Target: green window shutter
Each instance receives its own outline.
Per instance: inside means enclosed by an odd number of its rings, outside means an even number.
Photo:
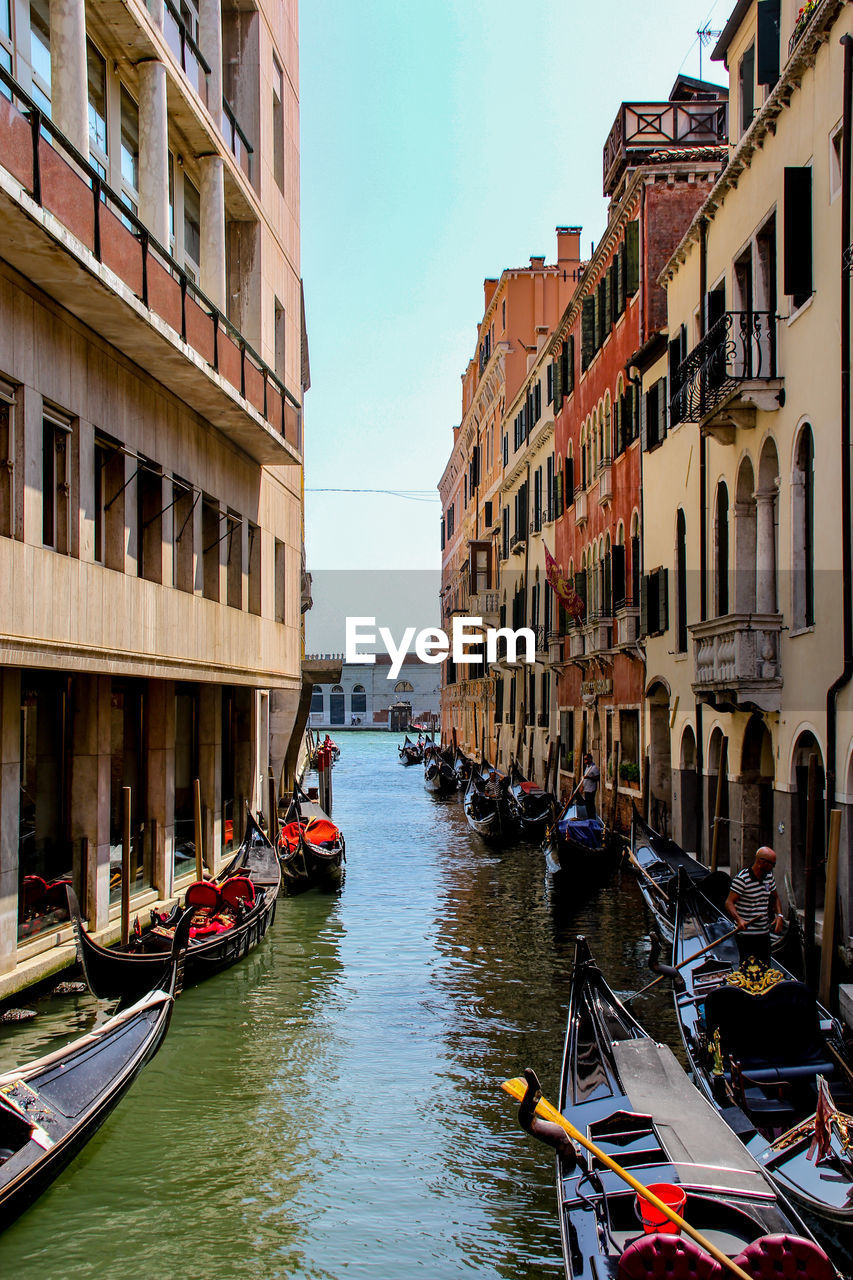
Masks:
[[[561,469],[557,474],[555,480],[555,518],[557,519],[562,515],[563,507],[563,473]]]
[[[593,353],[597,352],[601,345],[601,327],[602,323],[601,308],[601,288],[599,283],[592,296],[593,298]]]
[[[566,392],[567,396],[574,391],[575,377],[575,341],[574,334],[570,334],[567,338],[564,350],[566,354],[565,369],[566,376],[565,380]]]
[[[592,295],[583,300],[581,335],[581,364],[582,370],[586,370],[594,353],[595,300]]]
[[[663,441],[667,433],[668,406],[667,393],[667,379],[664,377],[659,380],[658,409],[659,416],[658,435],[659,440]]]
[[[613,317],[612,313],[613,305],[613,272],[611,266],[604,275],[604,330],[605,336],[611,331],[613,324]]]
[[[570,394],[573,388],[569,386],[570,381],[569,376],[569,348],[570,338],[566,337],[561,347],[560,356],[561,376],[566,395]]]
[[[553,383],[554,393],[553,397],[555,414],[559,412],[561,408],[564,392],[561,366],[559,358],[553,360]]]
[[[640,632],[643,637],[649,635],[648,599],[649,593],[649,575],[644,575],[641,580],[640,605]]]
[[[626,277],[626,294],[629,298],[636,293],[639,287],[639,221],[635,220],[627,224],[625,231]]]
[[[812,169],[807,167],[785,167],[784,172],[784,293],[795,297],[798,301],[809,296],[813,291],[812,268]]]
[[[758,0],[757,9],[757,84],[773,87],[779,79],[780,65],[780,0]]]
[[[614,270],[615,314],[617,319],[623,314],[625,307],[625,290],[624,269],[625,258],[624,249],[620,249],[614,257]]]
[[[658,584],[658,630],[662,633],[666,632],[668,628],[668,570],[664,567],[657,570]]]

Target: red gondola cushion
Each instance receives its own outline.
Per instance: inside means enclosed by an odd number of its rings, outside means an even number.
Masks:
[[[311,818],[305,830],[305,834],[312,844],[335,843],[339,837],[339,830],[330,820],[322,818]]]
[[[211,882],[198,881],[190,885],[186,891],[185,902],[185,907],[201,907],[214,908],[219,904],[219,888]]]
[[[224,902],[232,906],[243,905],[249,907],[255,903],[255,888],[253,883],[247,876],[231,876],[221,885],[221,897]]]
[[[300,832],[305,829],[306,824],[304,822],[291,822],[282,827],[279,838],[279,844],[281,848],[289,852],[295,850],[299,841]]]
[[[734,1261],[755,1280],[835,1280],[836,1272],[826,1255],[815,1242],[784,1234],[773,1234],[752,1242]]]
[[[723,1280],[724,1273],[721,1265],[696,1244],[677,1235],[665,1233],[653,1233],[636,1240],[625,1249],[619,1261],[618,1280],[685,1280]]]

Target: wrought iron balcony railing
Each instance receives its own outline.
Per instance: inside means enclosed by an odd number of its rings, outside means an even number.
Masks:
[[[777,378],[777,318],[774,313],[763,311],[724,312],[677,369],[670,404],[670,418],[673,426],[681,422],[702,422],[743,382],[767,380]]]

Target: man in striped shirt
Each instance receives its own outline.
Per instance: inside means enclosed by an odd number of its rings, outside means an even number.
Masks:
[[[752,955],[769,962],[771,953],[770,940],[771,927],[777,933],[783,932],[784,922],[774,874],[777,853],[765,845],[757,850],[752,865],[742,870],[733,878],[726,904],[726,909],[738,928],[737,941],[741,960]]]

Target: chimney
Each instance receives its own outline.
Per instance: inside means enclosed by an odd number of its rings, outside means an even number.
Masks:
[[[545,263],[545,256],[530,256],[530,267],[534,270],[543,270]]]
[[[495,278],[487,278],[484,282],[484,312],[488,310],[489,306],[498,286],[499,280]]]
[[[568,271],[576,269],[580,261],[580,238],[582,227],[556,227],[557,241],[557,264]]]

